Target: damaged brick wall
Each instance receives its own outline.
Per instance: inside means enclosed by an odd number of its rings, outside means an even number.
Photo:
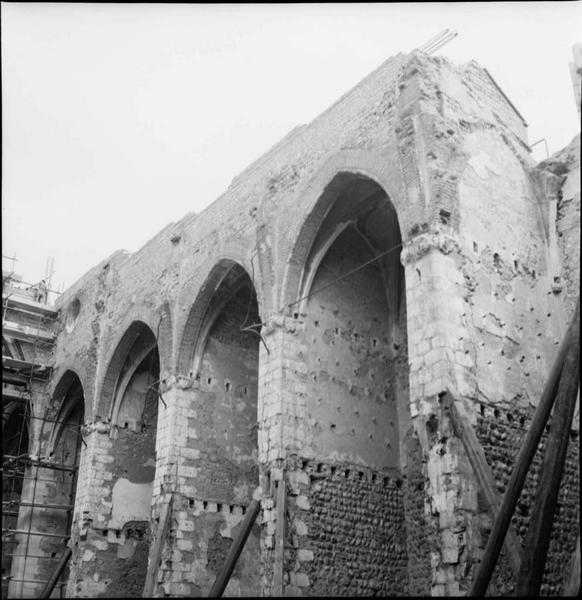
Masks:
[[[75,368],[84,384],[88,405],[81,469],[91,473],[80,480],[73,532],[71,595],[96,596],[113,593],[108,561],[121,552],[130,570],[136,559],[143,569],[144,520],[131,518],[127,530],[107,528],[111,515],[112,466],[119,451],[109,410],[119,375],[117,347],[131,347],[132,323],[144,323],[155,338],[159,354],[160,399],[151,498],[150,526],[170,496],[174,498],[173,518],[159,564],[148,565],[156,572],[155,595],[194,596],[206,594],[260,480],[262,511],[228,592],[234,595],[287,590],[308,596],[323,586],[330,547],[348,545],[349,532],[337,526],[349,509],[367,547],[374,547],[371,589],[355,576],[337,585],[337,593],[368,590],[456,595],[466,590],[482,545],[476,482],[461,445],[441,413],[440,394],[448,389],[472,407],[479,402],[520,406],[536,402],[569,312],[564,300],[552,290],[553,276],[547,257],[549,219],[535,182],[523,122],[486,73],[474,63],[461,66],[417,53],[389,60],[312,123],[298,128],[235,179],[225,194],[203,212],[169,225],[135,254],[116,253],[61,296],[62,323],[53,358],[58,368]],[[394,246],[398,250],[303,303],[301,296]],[[278,482],[289,487],[287,518],[277,504]],[[330,524],[314,516],[329,495]],[[357,557],[343,555],[348,575],[360,568]],[[331,469],[324,479],[310,478],[317,473],[318,463]],[[241,333],[242,324],[257,326]],[[257,300],[248,304],[251,289]]]
[[[313,560],[306,562],[304,570],[310,582],[309,595],[320,596],[378,595],[389,596],[408,595],[407,582],[407,570],[408,562],[406,538],[406,518],[403,501],[402,478],[396,473],[389,476],[362,469],[352,464],[339,464],[329,465],[309,465],[311,484],[308,494],[309,510],[304,518],[308,533],[308,543],[300,552],[312,552]]]
[[[570,433],[566,463],[559,495],[545,571],[540,592],[544,596],[562,595],[564,583],[570,575],[569,568],[579,533],[579,512],[580,490],[579,467],[579,434],[574,428]],[[485,452],[486,459],[494,474],[499,493],[504,493],[523,439],[533,416],[533,408],[511,407],[496,407],[482,404],[479,411],[476,432]],[[530,513],[534,504],[548,429],[552,425],[550,420],[534,458],[512,520],[512,525],[523,545],[527,532]],[[489,593],[509,596],[513,594],[516,577],[501,556]],[[491,521],[485,517],[482,535],[485,544]]]

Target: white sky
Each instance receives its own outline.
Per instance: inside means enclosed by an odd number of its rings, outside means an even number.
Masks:
[[[487,68],[529,124],[530,143],[545,137],[551,153],[568,144],[579,128],[568,64],[572,59],[572,45],[582,41],[582,2],[557,2],[326,4],[265,5],[1,3],[2,63],[2,254],[17,257],[16,270],[29,283],[43,279],[48,256],[55,258],[52,288],[66,287],[117,249],[137,250],[170,221],[177,221],[190,211],[199,212],[226,190],[232,178],[297,125],[309,122],[391,55],[412,50],[447,28],[458,30],[459,36],[438,52],[456,62],[475,61]],[[535,146],[534,158],[545,159],[544,143]],[[3,267],[10,270],[12,263],[3,259]]]

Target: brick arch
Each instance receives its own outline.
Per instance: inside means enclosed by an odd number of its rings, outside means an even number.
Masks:
[[[255,293],[260,314],[260,304],[255,284],[248,271],[240,262],[232,258],[223,257],[218,259],[206,276],[204,283],[200,286],[195,299],[189,310],[188,316],[181,332],[176,361],[176,370],[178,374],[189,376],[196,356],[202,351],[199,345],[203,344],[206,331],[210,325],[209,320],[212,312],[219,312],[219,307],[210,306],[215,293],[223,284],[230,285],[234,284],[236,278],[244,273],[252,284]],[[228,282],[229,277],[234,280]]]
[[[391,165],[388,158],[371,152],[355,150],[345,150],[337,153],[328,158],[298,194],[297,206],[302,209],[297,212],[301,215],[291,226],[285,225],[291,232],[290,239],[294,240],[286,267],[281,290],[280,310],[286,312],[288,303],[295,301],[299,295],[303,269],[316,236],[329,210],[349,179],[360,177],[366,178],[377,184],[386,194],[396,213],[399,224],[405,221],[406,207],[404,201],[404,186],[399,169]]]
[[[150,319],[149,324],[141,320],[134,320],[122,330],[124,331],[112,353],[104,364],[107,365],[104,377],[97,388],[97,399],[93,415],[94,419],[106,419],[111,413],[118,383],[124,366],[129,355],[137,343],[143,344],[151,342],[151,349],[157,348],[160,358],[160,373],[162,369],[162,358],[156,338],[157,323],[153,324]]]

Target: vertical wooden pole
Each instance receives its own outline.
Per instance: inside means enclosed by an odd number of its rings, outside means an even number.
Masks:
[[[569,597],[573,596],[578,597],[580,592],[581,570],[581,557],[580,536],[579,534],[577,541],[576,548],[570,564],[570,574],[563,588],[563,595]]]
[[[547,554],[549,547],[557,500],[568,446],[570,429],[575,407],[579,384],[579,328],[570,332],[569,347],[562,372],[558,394],[554,409],[534,505],[530,520],[516,588],[516,596],[539,596]]]
[[[480,597],[485,595],[494,569],[508,528],[527,475],[528,470],[537,448],[552,408],[557,392],[565,356],[568,349],[568,344],[573,330],[579,331],[579,302],[575,314],[561,343],[541,398],[520,450],[505,493],[499,512],[499,517],[495,521],[486,546],[484,554],[474,579],[469,595],[473,597]]]
[[[285,472],[283,471],[282,479],[277,482],[276,524],[275,539],[274,576],[274,585],[272,595],[280,597],[284,596],[284,562],[285,540],[286,530],[285,526],[287,498],[286,489]]]
[[[151,558],[150,564],[147,573],[143,591],[142,598],[152,598],[155,587],[163,545],[166,539],[169,527],[171,513],[172,509],[173,494],[167,503],[163,504],[160,512],[160,516],[157,530],[155,536],[154,543],[150,554]]]

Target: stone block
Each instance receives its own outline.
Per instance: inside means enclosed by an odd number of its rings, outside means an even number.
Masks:
[[[310,503],[306,495],[300,495],[296,497],[296,503],[297,507],[303,510],[309,510],[310,508]]]
[[[315,558],[314,557],[313,551],[305,549],[300,548],[297,552],[297,559],[301,562],[311,561]]]

